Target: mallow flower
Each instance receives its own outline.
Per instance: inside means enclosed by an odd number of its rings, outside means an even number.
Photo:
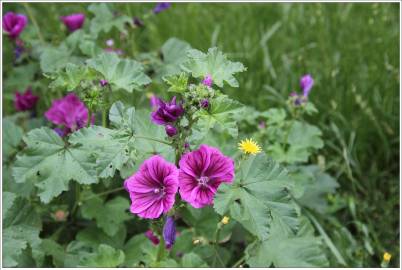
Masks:
[[[28,21],[26,16],[22,14],[18,14],[11,12],[7,12],[3,17],[2,23],[3,29],[4,32],[8,34],[8,35],[11,39],[15,39],[18,38],[21,33],[24,29],[27,24]]]
[[[234,161],[230,158],[225,156],[216,148],[206,145],[201,145],[199,149],[188,153],[184,154],[179,162],[180,171],[179,172],[179,191],[182,199],[196,208],[201,208],[205,206],[213,204],[213,198],[220,184],[225,183],[232,183],[234,176]]]
[[[176,97],[173,97],[171,101],[169,102],[165,102],[162,100],[158,98],[152,98],[151,100],[151,104],[154,110],[151,114],[151,120],[156,124],[160,125],[164,125],[175,122],[178,118],[182,116],[184,112],[184,110],[181,104],[177,104],[176,101]]]
[[[62,125],[67,129],[67,133],[77,130],[87,125],[88,121],[88,110],[85,105],[74,93],[71,93],[66,96],[60,99],[53,101],[50,109],[45,112],[45,116],[48,120],[57,125]]]
[[[69,30],[71,32],[73,32],[81,28],[84,23],[85,19],[85,15],[81,13],[77,13],[66,16],[63,16],[60,18],[61,20]]]
[[[153,10],[154,14],[157,14],[169,8],[170,8],[171,4],[172,3],[166,2],[162,2],[160,3],[159,3],[155,6]]]
[[[168,249],[172,248],[173,244],[174,245],[176,238],[176,228],[175,224],[174,217],[170,216],[168,216],[166,220],[165,224],[163,228],[163,235],[165,243],[165,247]]]
[[[19,93],[18,91],[15,93],[14,104],[16,110],[19,111],[26,111],[30,110],[34,108],[40,97],[32,94],[32,90],[29,88],[23,93]]]
[[[307,75],[302,76],[300,80],[300,86],[303,92],[303,96],[306,97],[308,97],[310,91],[314,84],[314,81],[311,75],[309,74],[305,74]]]
[[[174,164],[168,162],[158,155],[155,155],[144,161],[137,172],[124,181],[124,188],[129,192],[131,203],[130,211],[135,214],[143,218],[153,219],[158,218],[163,213],[167,213],[172,207],[175,201],[175,197],[178,187],[178,170]]]
[[[212,77],[211,75],[207,75],[207,77],[206,75],[202,82],[202,84],[206,86],[211,87],[213,83]]]

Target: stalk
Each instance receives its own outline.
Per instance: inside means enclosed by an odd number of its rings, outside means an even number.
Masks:
[[[45,43],[44,39],[40,31],[40,29],[37,22],[35,17],[32,12],[32,11],[29,6],[29,4],[25,2],[26,3],[22,3],[24,7],[28,14],[28,15],[32,22],[35,27],[37,34],[41,42],[41,43]]]
[[[163,234],[160,239],[160,242],[158,247],[158,251],[156,259],[156,262],[160,262],[163,257],[164,257],[165,253],[165,242],[163,236]]]

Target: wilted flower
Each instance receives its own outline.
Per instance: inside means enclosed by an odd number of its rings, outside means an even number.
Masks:
[[[103,79],[100,80],[100,85],[103,87],[107,85],[108,83],[108,81]]]
[[[206,86],[211,87],[213,83],[212,76],[210,75],[206,75],[202,82],[202,84],[204,84]]]
[[[202,108],[208,108],[209,107],[209,103],[208,99],[203,99],[200,104]]]
[[[156,15],[157,14],[169,8],[170,8],[171,4],[172,3],[166,2],[160,2],[162,3],[158,3],[154,8],[153,11]]]
[[[68,133],[79,129],[87,125],[88,121],[88,110],[85,105],[74,93],[70,93],[62,99],[54,100],[50,109],[45,112],[45,116],[48,120],[57,125],[62,125],[68,129]]]
[[[148,230],[144,233],[147,238],[155,245],[158,245],[160,241],[156,235],[154,235],[153,231],[149,229],[150,230]]]
[[[62,16],[61,19],[70,32],[73,32],[81,28],[85,20],[85,15],[81,13],[76,13],[66,16]]]
[[[57,221],[62,222],[60,221],[65,221],[67,218],[67,213],[65,211],[61,210],[57,210],[53,215],[52,213],[53,218]]]
[[[6,32],[11,39],[15,39],[18,38],[21,33],[24,29],[28,21],[26,16],[22,14],[16,14],[12,12],[7,12],[3,17],[2,25],[3,27],[3,31]]]
[[[174,219],[172,216],[168,216],[170,217],[167,217],[165,224],[163,228],[163,236],[165,241],[165,245],[167,249],[169,249],[174,245],[176,237],[176,228]]]
[[[144,26],[144,22],[139,18],[138,17],[134,17],[133,20],[134,25],[139,26],[137,27],[142,27]]]
[[[176,127],[170,124],[167,124],[165,127],[166,134],[170,137],[172,137],[176,135],[177,134],[177,130]]]
[[[305,74],[307,75],[302,76],[300,80],[300,86],[303,92],[303,96],[306,97],[308,97],[310,91],[313,86],[314,82],[314,81],[311,75],[309,74]]]
[[[218,149],[205,145],[201,145],[199,149],[188,153],[184,154],[179,162],[180,167],[179,178],[179,191],[182,199],[188,202],[195,208],[200,208],[213,203],[213,198],[217,190],[221,183],[230,183],[233,181],[234,173],[234,163],[232,159],[223,155]]]
[[[15,92],[14,105],[16,110],[19,111],[25,111],[30,110],[34,108],[36,104],[39,99],[39,96],[37,96],[33,95],[31,89],[29,88],[23,93]]]
[[[152,219],[157,218],[163,213],[167,213],[172,207],[174,203],[176,194],[178,187],[178,170],[175,165],[168,162],[158,155],[155,155],[144,161],[137,172],[129,178],[125,180],[124,185],[125,189],[129,192],[131,201],[130,211],[135,214],[143,218],[148,218]]]
[[[169,102],[165,102],[159,98],[151,99],[151,104],[153,105],[154,109],[154,110],[151,114],[151,119],[155,124],[162,125],[166,125],[166,124],[175,122],[178,118],[182,116],[184,112],[184,110],[181,104],[177,104],[176,101],[176,97],[173,97],[171,101]]]

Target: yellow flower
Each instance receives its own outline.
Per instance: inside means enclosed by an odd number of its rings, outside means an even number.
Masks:
[[[193,239],[193,244],[196,245],[200,243],[201,241],[199,239],[195,239],[194,241]]]
[[[383,254],[383,260],[387,262],[389,262],[392,256],[390,253],[386,252]]]
[[[248,154],[252,154],[254,155],[261,152],[261,149],[259,145],[252,139],[245,139],[247,140],[243,140],[238,144],[239,148],[243,153]]]
[[[225,225],[228,224],[230,219],[228,218],[230,217],[224,216],[221,221],[221,223]]]

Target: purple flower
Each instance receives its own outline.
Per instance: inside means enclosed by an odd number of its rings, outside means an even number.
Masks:
[[[142,27],[144,26],[144,22],[139,18],[138,17],[134,17],[133,20],[134,25],[136,25],[138,27]]]
[[[202,84],[204,84],[206,86],[211,87],[213,83],[212,76],[210,75],[206,75],[202,82]]]
[[[172,137],[176,135],[177,133],[177,131],[176,127],[172,126],[174,125],[169,124],[168,123],[165,127],[166,134],[170,137]]]
[[[114,45],[114,40],[113,39],[109,39],[106,41],[106,45],[109,47],[113,47]]]
[[[159,3],[155,6],[153,10],[154,14],[157,14],[169,8],[170,8],[171,4],[172,3],[166,2],[162,2],[160,3]]]
[[[26,16],[22,14],[16,14],[12,12],[7,12],[3,17],[2,25],[3,27],[4,32],[8,34],[11,39],[15,39],[18,38],[21,33],[24,29],[28,21]]]
[[[184,112],[184,110],[181,104],[177,104],[176,101],[176,97],[173,97],[171,101],[169,102],[165,102],[161,99],[157,98],[152,101],[152,98],[150,103],[154,102],[156,106],[154,107],[156,108],[151,114],[151,119],[155,124],[162,125],[166,125],[166,124],[175,122],[178,118],[182,116]]]
[[[155,235],[154,235],[153,231],[149,229],[150,230],[148,230],[144,233],[147,238],[155,245],[158,245],[160,241],[159,240],[157,236]]]
[[[183,155],[179,163],[180,170],[179,173],[179,191],[183,200],[189,202],[193,207],[198,208],[213,204],[213,198],[217,190],[221,183],[232,183],[234,176],[234,163],[232,159],[223,155],[218,149],[205,145],[201,145],[199,149]]]
[[[304,97],[308,97],[310,91],[313,86],[314,82],[314,81],[311,75],[309,74],[305,74],[307,75],[302,76],[300,80],[300,86],[303,91],[303,95]]]
[[[76,13],[66,16],[62,16],[61,19],[62,21],[69,30],[71,32],[73,32],[81,28],[85,20],[85,15],[81,13]]]
[[[170,248],[174,245],[176,238],[176,228],[174,219],[172,216],[168,216],[166,220],[165,224],[163,228],[163,235],[165,242],[165,247],[168,249],[172,249]]]
[[[16,110],[19,111],[25,111],[30,110],[34,108],[36,104],[39,99],[39,96],[37,96],[33,95],[31,89],[29,88],[23,93],[15,92],[14,105]]]
[[[100,85],[103,87],[107,85],[108,83],[108,81],[103,79],[100,80]]]
[[[202,100],[200,104],[202,108],[208,108],[209,107],[209,103],[208,99],[203,99],[205,100]]]
[[[71,132],[79,129],[87,125],[88,119],[88,111],[84,104],[74,93],[70,93],[62,99],[54,100],[50,109],[45,112],[45,116],[48,120],[57,125],[62,125],[67,128]]]
[[[153,219],[158,218],[163,213],[167,213],[172,207],[175,201],[175,197],[178,187],[178,170],[175,165],[168,162],[158,155],[155,155],[144,161],[137,172],[129,178],[125,180],[124,185],[125,189],[129,192],[131,203],[130,211],[135,214],[143,218]]]
[[[266,125],[264,121],[260,121],[258,125],[258,126],[260,129],[264,129],[266,126]]]

